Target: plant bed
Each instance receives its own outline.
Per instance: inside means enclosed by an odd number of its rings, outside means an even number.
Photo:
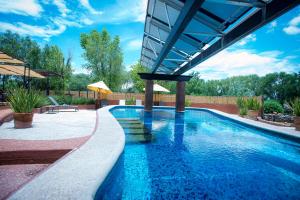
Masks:
[[[293,123],[285,122],[270,121],[262,118],[260,117],[256,118],[258,119],[258,121],[273,125],[277,126],[288,127],[292,127],[293,125]]]

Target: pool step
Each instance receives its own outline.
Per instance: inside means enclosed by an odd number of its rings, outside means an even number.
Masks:
[[[143,135],[126,135],[126,144],[130,144],[143,143],[148,143],[153,141],[153,135],[151,134],[145,134]]]
[[[150,134],[149,131],[143,128],[139,128],[141,129],[125,129],[125,133],[131,135],[141,135]]]
[[[146,129],[144,125],[139,119],[135,118],[117,118],[118,121],[124,130],[126,135],[126,144],[147,143],[153,141],[153,135]]]
[[[124,128],[129,128],[133,129],[142,128],[144,127],[143,124],[139,123],[125,123],[120,125]]]

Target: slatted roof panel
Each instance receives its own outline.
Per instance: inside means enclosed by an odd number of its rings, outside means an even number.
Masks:
[[[291,9],[299,4],[299,0],[197,0],[149,0],[146,14],[143,41],[141,53],[141,63],[150,69],[152,73],[175,74],[181,74],[185,72],[216,53],[232,44],[268,22]]]

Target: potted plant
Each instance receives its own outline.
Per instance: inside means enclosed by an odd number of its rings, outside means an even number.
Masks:
[[[27,91],[27,90],[23,88],[19,88],[11,91],[10,92],[8,100],[11,107],[14,112],[13,116],[14,118],[14,124],[15,128],[28,128],[32,127],[33,114],[33,110],[36,105],[38,102],[38,98],[39,98],[38,94],[31,90],[32,91]]]
[[[249,98],[246,103],[247,105],[248,110],[248,114],[247,114],[249,118],[256,120],[257,120],[257,118],[259,113],[260,107],[261,109],[261,105],[260,103],[257,99],[253,98]]]
[[[294,119],[294,124],[297,131],[300,131],[300,99],[298,98],[296,98],[293,103],[292,105],[293,109],[293,112],[295,116]]]

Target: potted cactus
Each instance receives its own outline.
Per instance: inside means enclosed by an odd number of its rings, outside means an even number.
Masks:
[[[259,101],[257,99],[253,98],[249,98],[246,103],[247,104],[248,112],[247,114],[249,118],[256,120],[257,120],[258,114],[259,116],[259,111],[261,107],[261,105]]]
[[[297,131],[300,131],[300,99],[298,98],[296,98],[292,104],[293,112],[295,116],[294,119],[294,124]]]
[[[27,90],[23,88],[19,88],[11,91],[10,92],[8,100],[11,107],[14,112],[13,116],[14,118],[14,124],[15,128],[28,128],[32,127],[33,115],[33,110],[36,105],[38,102],[38,98],[39,98],[38,94],[33,92],[34,91],[27,91]]]

